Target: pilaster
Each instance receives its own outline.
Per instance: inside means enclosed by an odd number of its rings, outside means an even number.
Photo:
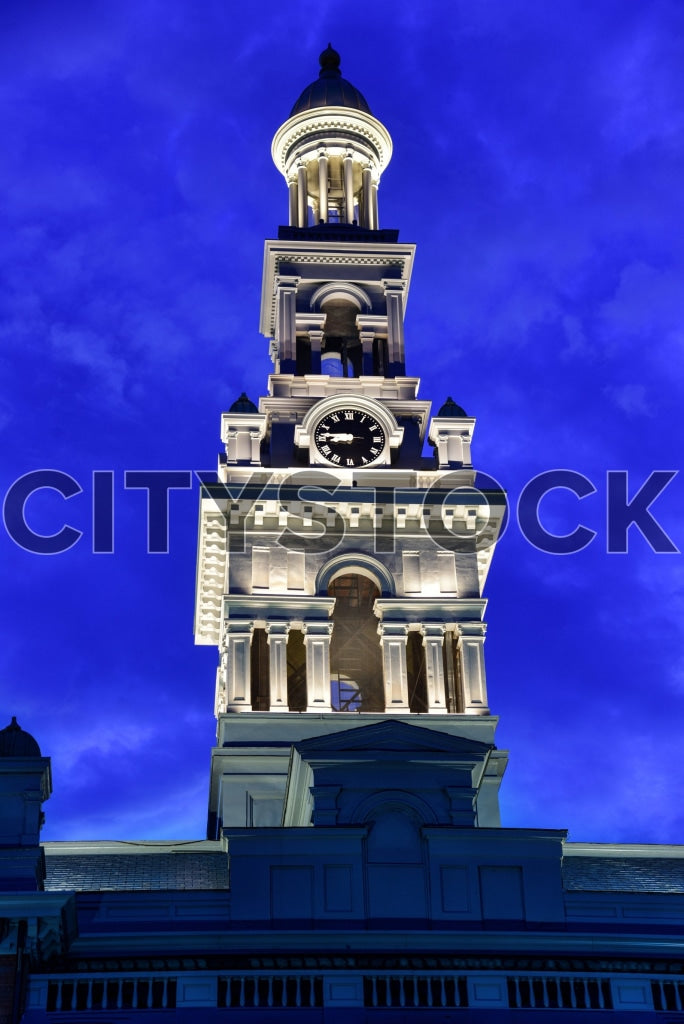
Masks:
[[[285,621],[274,622],[270,621],[267,626],[267,640],[269,648],[269,673],[270,711],[288,711],[287,676],[287,639],[290,627],[289,623]]]
[[[331,622],[310,622],[304,622],[304,641],[306,654],[307,712],[331,711],[330,639],[333,627]]]
[[[485,623],[459,623],[459,633],[458,648],[461,661],[461,675],[464,704],[464,714],[489,714],[484,658]]]
[[[403,623],[389,622],[381,622],[378,627],[381,642],[383,662],[383,673],[385,696],[385,712],[391,712],[401,713],[409,711],[406,649],[407,645],[408,625]]]
[[[253,631],[253,622],[249,621],[232,620],[226,623],[224,638],[224,657],[226,688],[226,711],[231,712],[240,712],[251,711],[251,643]]]
[[[423,624],[421,628],[425,653],[425,661],[428,709],[428,713],[443,713],[447,711],[446,693],[444,667],[444,643],[445,627],[440,624]]]
[[[276,339],[278,346],[278,355],[279,359],[278,368],[280,373],[294,373],[296,369],[296,296],[299,277],[279,276],[275,279],[276,297]]]

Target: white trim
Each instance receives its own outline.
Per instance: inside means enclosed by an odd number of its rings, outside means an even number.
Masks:
[[[339,281],[331,281],[320,286],[313,294],[310,301],[310,308],[315,311],[320,310],[323,303],[335,298],[350,302],[355,305],[360,314],[364,307],[370,312],[372,308],[372,304],[366,292],[361,288],[351,282]]]

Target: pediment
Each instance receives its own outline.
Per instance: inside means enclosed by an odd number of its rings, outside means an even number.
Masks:
[[[316,756],[337,753],[370,752],[425,753],[457,755],[486,755],[495,745],[460,736],[455,736],[436,730],[410,724],[389,717],[388,720],[309,739],[296,743],[295,748],[305,760]]]

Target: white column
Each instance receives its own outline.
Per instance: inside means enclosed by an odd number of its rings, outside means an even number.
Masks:
[[[428,713],[446,713],[447,709],[446,702],[443,650],[445,627],[439,624],[423,624],[421,628],[425,653],[425,661],[428,708]]]
[[[383,672],[385,696],[385,712],[396,712],[401,713],[409,711],[406,651],[408,626],[404,624],[381,622],[378,627],[381,641],[383,660]]]
[[[289,226],[298,226],[299,209],[298,206],[298,192],[297,177],[295,176],[288,180],[289,200]]]
[[[348,152],[345,156],[344,161],[344,186],[345,218],[348,224],[352,224],[354,217],[353,171],[353,161],[352,154]]]
[[[378,186],[376,182],[373,182],[371,187],[372,193],[371,209],[372,223],[372,228],[377,230],[379,226],[378,207]]]
[[[301,163],[297,169],[298,203],[298,217],[297,222],[299,227],[308,227],[308,201],[307,172],[306,167]]]
[[[395,373],[403,375],[405,371],[403,304],[404,281],[384,279],[383,284],[385,293],[387,313],[389,361]]]
[[[372,187],[371,178],[371,169],[368,167],[363,169],[362,174],[362,226],[369,228],[372,227],[372,198],[371,191]]]
[[[484,661],[484,643],[485,623],[460,623],[458,647],[461,661],[461,673],[464,703],[464,714],[489,714]]]
[[[319,154],[318,162],[319,182],[319,219],[327,223],[328,217],[328,157],[322,149]]]
[[[309,338],[311,350],[311,373],[321,373],[321,354],[324,335],[323,330],[313,329],[309,329]]]
[[[267,626],[267,640],[269,648],[269,675],[270,711],[288,711],[287,680],[287,640],[290,626],[288,622],[281,622],[269,622]]]
[[[226,702],[226,712],[251,711],[251,642],[253,630],[253,623],[246,621],[233,621],[226,624],[224,659],[226,686]]]
[[[362,330],[359,333],[362,349],[362,375],[373,375],[374,371],[373,360],[373,351],[374,331]]]
[[[304,641],[306,654],[307,712],[327,712],[331,710],[330,638],[332,631],[332,622],[304,622]]]

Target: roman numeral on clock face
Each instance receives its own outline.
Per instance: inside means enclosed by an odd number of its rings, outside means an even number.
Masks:
[[[349,468],[368,465],[376,461],[383,451],[386,440],[384,429],[375,417],[364,411],[352,407],[338,409],[330,412],[318,421],[313,432],[313,441],[322,458],[331,465]]]

